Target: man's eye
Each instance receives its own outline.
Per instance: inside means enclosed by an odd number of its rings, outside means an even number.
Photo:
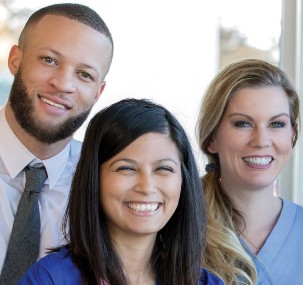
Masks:
[[[47,64],[51,64],[55,63],[54,59],[50,57],[42,57],[43,61],[47,63]]]
[[[248,122],[244,121],[238,121],[234,123],[234,126],[240,128],[244,128],[249,127],[252,125]]]
[[[278,122],[273,122],[271,123],[271,127],[276,128],[282,128],[286,125],[285,124],[284,122],[276,121]]]
[[[94,80],[93,75],[92,77],[89,73],[82,71],[78,73],[80,74],[79,75],[85,79],[87,79]]]

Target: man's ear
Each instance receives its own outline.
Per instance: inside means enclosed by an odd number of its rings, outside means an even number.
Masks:
[[[103,81],[100,86],[98,91],[94,99],[93,104],[95,104],[98,100],[103,92],[106,85],[106,83],[107,82]]]
[[[19,46],[15,45],[13,45],[9,53],[8,62],[8,67],[12,75],[14,75],[18,72],[22,58],[23,54],[21,49]]]

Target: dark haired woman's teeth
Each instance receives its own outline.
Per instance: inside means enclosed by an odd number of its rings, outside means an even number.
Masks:
[[[127,203],[127,206],[134,211],[139,212],[143,212],[154,211],[158,209],[159,205],[158,203],[153,203],[149,204],[143,203],[145,204],[135,203]]]

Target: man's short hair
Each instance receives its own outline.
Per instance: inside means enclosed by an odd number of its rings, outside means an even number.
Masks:
[[[56,4],[44,7],[40,9],[35,12],[30,16],[21,33],[19,39],[18,46],[24,46],[26,42],[26,33],[29,28],[30,27],[38,23],[44,16],[49,15],[53,15],[62,16],[71,19],[75,20],[88,26],[99,32],[108,38],[113,46],[113,40],[110,32],[107,26],[100,16],[92,9],[84,5],[71,3],[62,3],[60,4]]]

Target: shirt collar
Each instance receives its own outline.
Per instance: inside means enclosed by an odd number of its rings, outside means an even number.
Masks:
[[[22,143],[17,137],[9,126],[5,116],[5,107],[0,110],[0,134],[5,134],[5,139],[0,139],[0,154],[11,178],[14,179],[29,163],[41,161],[34,156]],[[49,185],[49,189],[51,189],[55,186],[65,167],[68,161],[70,150],[70,143],[68,143],[66,147],[60,152],[56,155],[48,159],[42,161],[47,171],[48,178],[45,183]]]
[[[21,142],[14,133],[8,124],[5,115],[5,107],[0,112],[0,132],[3,136],[0,142],[0,154],[7,169],[11,178],[13,179],[32,161],[35,157]]]
[[[47,171],[48,177],[49,188],[51,189],[55,186],[66,166],[67,165],[70,151],[70,143],[68,143],[66,147],[60,152],[56,155],[48,159],[42,161]]]

